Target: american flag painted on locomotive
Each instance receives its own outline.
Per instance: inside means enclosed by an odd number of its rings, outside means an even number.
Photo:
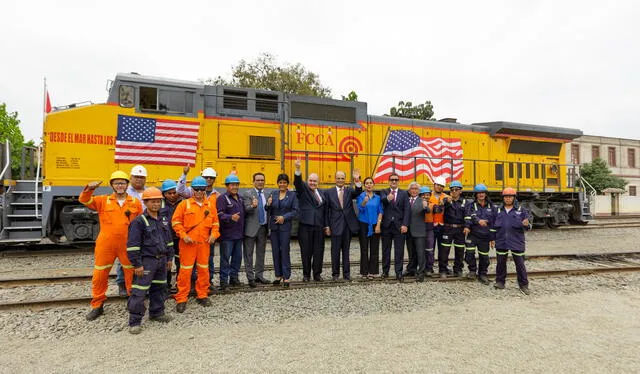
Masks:
[[[118,115],[118,128],[116,142],[115,158],[116,162],[172,165],[178,165],[182,166],[195,163],[199,126],[199,122],[148,118],[122,115]]]
[[[426,174],[432,181],[436,177],[443,176],[449,181],[459,179],[464,171],[462,146],[460,138],[452,138],[446,139],[438,137],[420,137],[415,132],[408,130],[392,130],[389,134],[384,150],[374,174],[375,183],[388,180],[389,175],[395,171],[399,176],[401,180],[414,180],[414,170],[420,175]]]

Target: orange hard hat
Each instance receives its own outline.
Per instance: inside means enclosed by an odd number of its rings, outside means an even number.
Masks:
[[[502,196],[516,196],[516,191],[514,188],[508,187],[502,191]]]
[[[163,197],[161,191],[156,187],[150,187],[145,189],[142,195],[142,200],[157,199],[162,199]]]

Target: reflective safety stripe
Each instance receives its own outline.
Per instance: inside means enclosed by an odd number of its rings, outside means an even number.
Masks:
[[[488,256],[489,254],[489,252],[482,252],[478,251],[479,254],[481,255]]]
[[[188,198],[186,201],[186,209],[189,210],[190,208],[190,201]]]
[[[150,286],[144,286],[133,284],[132,287],[134,289],[145,290],[149,290]]]
[[[471,216],[465,216],[464,219],[471,219]]]
[[[166,244],[166,245],[170,247],[173,247],[174,245],[173,241],[169,242]]]
[[[204,264],[196,263],[197,266],[203,268],[208,268],[208,264]]]
[[[110,196],[107,196],[106,200],[106,204],[110,204]]]
[[[131,269],[135,267],[132,265],[126,265],[122,264],[122,266],[121,264],[122,268],[129,269]]]
[[[174,257],[176,258],[178,258],[181,257],[177,254],[176,253]]]
[[[512,255],[517,256],[525,256],[525,253],[523,252],[517,252],[511,251]]]
[[[219,223],[218,222],[214,222],[213,225],[214,226],[219,226]]]
[[[490,229],[490,232],[495,232],[498,230],[494,229]]]
[[[151,226],[150,225],[147,219],[144,215],[141,215],[141,216],[147,227]]]
[[[152,280],[152,283],[155,284],[165,284],[168,282],[165,280]]]
[[[93,201],[93,197],[91,197],[89,201],[85,202],[80,202],[84,205],[88,205],[91,204],[94,200]]]
[[[463,244],[453,244],[454,246],[459,247],[465,247],[465,245]]]
[[[109,265],[100,266],[96,265],[95,264],[94,269],[99,270],[104,270],[112,267],[113,265],[111,264]]]
[[[174,221],[173,223],[172,221],[172,226],[175,226],[182,223],[183,222],[178,221]]]
[[[139,251],[140,249],[140,247],[139,246],[135,246],[133,247],[129,247],[128,246],[127,251]]]
[[[477,247],[466,247],[466,251],[475,252],[477,249]]]
[[[181,263],[180,268],[183,269],[192,269],[193,267],[193,265],[189,266],[183,265]]]
[[[496,251],[496,254],[499,255],[508,255],[508,251],[506,252],[502,252]]]
[[[434,252],[434,249],[424,249],[428,252]]]

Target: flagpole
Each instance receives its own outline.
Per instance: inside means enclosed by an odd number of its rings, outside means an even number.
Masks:
[[[43,88],[44,90],[43,95],[42,112],[42,116],[43,132],[44,130],[44,126],[46,114],[46,110],[47,92],[47,88],[46,77],[43,78],[43,83],[44,87]]]

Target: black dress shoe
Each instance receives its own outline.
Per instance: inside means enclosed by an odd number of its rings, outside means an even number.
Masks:
[[[319,276],[314,276],[314,281],[319,282],[323,282],[323,280],[322,276],[318,275]]]
[[[229,283],[230,283],[231,286],[242,286],[243,284],[242,282],[235,278],[234,278],[232,279],[231,279]]]
[[[348,282],[352,281],[351,280],[350,276],[344,276],[344,280]]]
[[[339,280],[339,276],[335,275],[333,277],[332,275],[332,279],[333,281],[337,281]]]
[[[103,306],[100,306],[100,307],[92,309],[86,316],[86,318],[88,321],[92,321],[96,319],[104,313],[104,311]]]
[[[248,280],[250,281],[248,283],[250,288],[256,288],[257,286],[256,281],[252,280]]]
[[[403,272],[402,276],[405,277],[410,276],[414,276],[417,274],[413,271],[407,271]]]
[[[258,278],[257,277],[256,282],[263,284],[271,284],[272,282],[264,278]]]
[[[222,292],[227,291],[229,289],[229,285],[227,283],[221,282],[220,285],[219,290]]]
[[[279,285],[280,285],[281,281],[281,279],[275,279],[272,283],[272,285],[276,286]]]
[[[288,288],[290,287],[290,282],[288,281],[284,281],[283,283],[283,287]]]
[[[187,302],[183,302],[182,303],[178,303],[176,306],[176,311],[179,313],[183,313],[186,309]]]
[[[389,277],[388,273],[382,273],[381,278],[384,279]]]
[[[416,282],[424,282],[425,278],[424,275],[419,275],[418,277],[417,275]]]
[[[303,282],[310,282],[310,277],[303,277]]]
[[[402,275],[396,275],[396,280],[399,282],[403,282],[404,280]]]

